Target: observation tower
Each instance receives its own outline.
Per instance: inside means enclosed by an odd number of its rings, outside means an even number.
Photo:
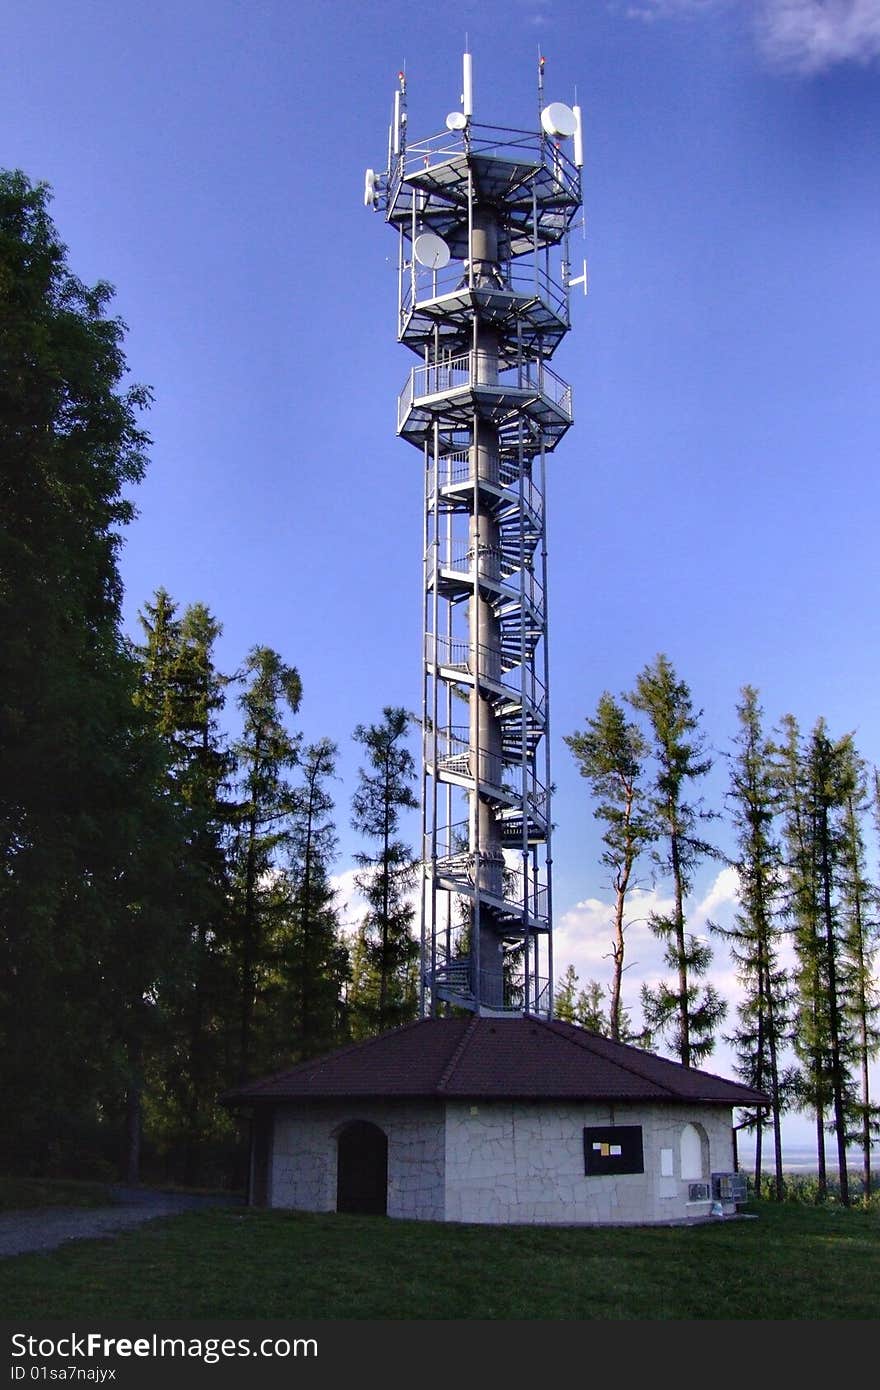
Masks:
[[[440,133],[414,143],[408,136],[405,73],[398,76],[385,172],[366,173],[365,200],[398,231],[398,337],[416,358],[397,401],[397,432],[421,456],[424,485],[424,603],[422,741],[421,1015],[441,1015],[452,1005],[485,1015],[552,1014],[551,884],[547,579],[545,463],[572,424],[571,388],[549,365],[570,326],[569,290],[587,277],[572,279],[568,237],[581,208],[582,131],[580,109],[555,102],[544,105],[544,59],[538,61],[538,128],[524,131],[477,124],[473,117],[472,56],[464,54],[462,106],[449,114]]]

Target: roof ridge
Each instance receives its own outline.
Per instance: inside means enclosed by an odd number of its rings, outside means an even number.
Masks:
[[[436,1088],[437,1092],[443,1092],[450,1081],[456,1069],[460,1062],[470,1040],[476,1030],[480,1017],[476,1012],[470,1020],[463,1032],[460,1040],[453,1052],[451,1057],[438,1082]]]
[[[587,1030],[580,1030],[585,1036],[572,1035],[562,1030],[567,1026],[580,1027],[576,1025],[566,1025],[560,1020],[536,1020],[553,1031],[555,1035],[563,1038],[578,1047],[589,1052],[593,1055],[601,1057],[601,1053],[589,1046],[587,1039],[593,1035]],[[614,1059],[614,1065],[644,1081],[656,1086],[670,1095],[681,1098],[679,1092],[642,1069]],[[605,1042],[610,1042],[616,1047],[625,1048],[629,1051],[637,1052],[641,1051],[626,1044],[617,1043],[601,1034],[594,1034]],[[670,1061],[672,1059],[656,1058],[661,1061]],[[562,1023],[562,1029],[558,1026]]]
[[[367,1049],[373,1045],[390,1037],[413,1029],[427,1020],[419,1019],[395,1028],[389,1029],[365,1039],[355,1040],[340,1048],[333,1049],[318,1056],[303,1060],[269,1075],[253,1081],[242,1082],[222,1094],[221,1099],[234,1096],[243,1090],[252,1091],[265,1088],[275,1082],[294,1073],[316,1068],[327,1062],[349,1054],[354,1051]]]
[[[720,1082],[725,1085],[753,1091],[758,1090],[739,1080],[733,1080],[718,1073],[708,1071],[704,1068],[690,1067],[685,1068],[681,1062],[674,1058],[665,1057],[628,1042],[617,1041],[603,1034],[584,1028],[580,1025],[572,1024],[583,1034],[596,1037],[604,1043],[609,1044],[616,1048],[623,1049],[640,1057],[648,1057],[655,1061],[669,1064],[680,1069],[692,1077],[701,1077]],[[634,1067],[627,1067],[621,1062],[623,1069],[629,1070],[638,1075],[643,1074]],[[553,1023],[560,1023],[562,1020],[548,1020]],[[540,1022],[549,1022],[541,1018]]]

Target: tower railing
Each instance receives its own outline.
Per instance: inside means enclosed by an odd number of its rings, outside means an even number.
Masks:
[[[426,633],[425,638],[425,657],[428,664],[440,668],[446,668],[470,678],[474,678],[474,665],[471,646],[468,639],[452,637],[442,634]],[[523,696],[523,682],[520,676],[512,673],[519,667],[511,668],[506,664],[500,650],[478,643],[477,658],[481,678],[505,691],[518,705]],[[525,699],[529,706],[539,714],[543,712],[546,700],[546,691],[542,680],[530,670],[526,684]]]
[[[519,466],[508,460],[497,458],[480,474],[480,482],[496,486],[503,491],[503,504],[512,508],[524,507],[532,526],[539,527],[543,518],[544,504],[542,492],[526,468],[521,478]],[[433,500],[438,489],[453,487],[472,481],[472,466],[469,449],[450,451],[428,465],[428,498]]]
[[[508,293],[525,303],[538,301],[566,327],[568,323],[568,300],[564,287],[542,267],[517,261],[503,278],[490,288]],[[414,310],[439,299],[451,297],[470,288],[467,277],[462,275],[460,266],[452,266],[439,270],[422,267],[414,259],[410,267],[410,276],[403,289],[401,303],[401,334],[405,338],[405,323]]]
[[[425,170],[469,154],[484,155],[530,164],[536,169],[547,168],[575,207],[580,206],[580,173],[573,161],[559,145],[540,133],[498,127],[471,122],[466,131],[442,131],[416,142],[410,142],[395,161],[390,175],[387,201],[392,213],[404,180],[414,183]]]
[[[469,352],[446,359],[413,368],[398,398],[398,432],[415,402],[464,390],[487,392],[519,391],[525,393],[534,392],[547,401],[567,420],[571,419],[572,395],[571,386],[542,362],[524,361],[514,367],[500,368],[492,381],[485,380],[485,354]]]

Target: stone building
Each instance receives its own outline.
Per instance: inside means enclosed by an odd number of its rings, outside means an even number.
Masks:
[[[732,1107],[767,1105],[767,1097],[749,1088],[611,1040],[570,1024],[531,1017],[426,1019],[242,1087],[224,1097],[227,1105],[249,1108],[253,1119],[250,1199],[254,1204],[310,1211],[376,1212],[409,1219],[487,1223],[649,1223],[687,1220],[735,1210]]]

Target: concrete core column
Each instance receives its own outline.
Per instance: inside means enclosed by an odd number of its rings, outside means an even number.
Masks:
[[[499,450],[497,430],[489,423],[480,420],[471,449],[471,478],[474,485],[475,507],[469,523],[470,555],[476,558],[477,574],[491,581],[501,578],[499,525],[488,509],[488,493],[481,492],[481,481],[497,483]],[[470,697],[469,736],[471,771],[481,785],[499,786],[503,775],[501,727],[491,700],[475,688]],[[480,849],[479,886],[483,891],[502,896],[504,864],[499,823],[495,808],[477,792],[471,810],[471,850]],[[481,1005],[503,1008],[504,996],[502,940],[493,911],[481,904],[479,927],[480,980],[474,982]],[[469,611],[470,643],[481,674],[497,681],[502,674],[500,624],[490,601],[481,593],[477,583]],[[475,285],[498,282],[497,225],[492,214],[475,208],[471,244],[471,257]],[[474,380],[481,385],[494,385],[498,378],[499,355],[497,334],[478,324],[474,342]]]

